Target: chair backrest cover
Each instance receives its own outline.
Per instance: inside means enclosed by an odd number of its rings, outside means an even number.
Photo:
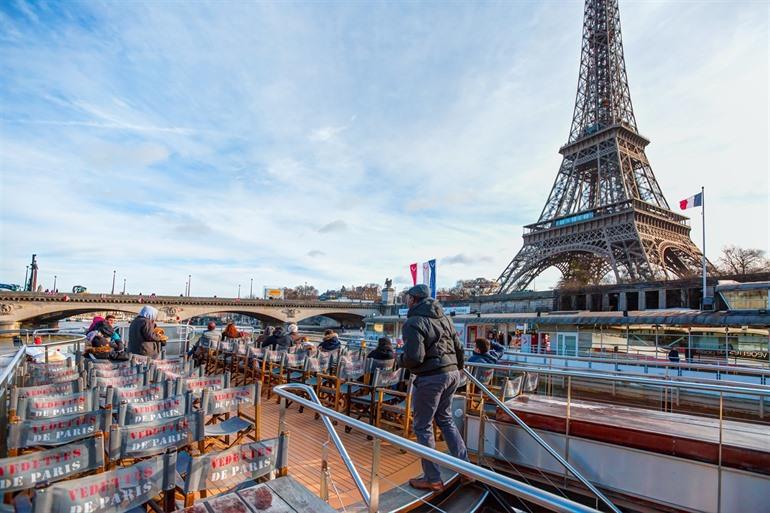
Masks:
[[[494,376],[495,370],[493,369],[484,368],[480,367],[476,367],[473,371],[473,375],[484,385],[489,385],[492,381]]]
[[[253,384],[249,385],[218,390],[204,390],[203,395],[202,404],[207,415],[230,413],[238,411],[239,406],[253,406],[259,403],[261,393],[259,393],[260,386]]]
[[[114,404],[118,404],[123,401],[130,402],[137,402],[154,401],[162,399],[166,396],[167,393],[165,389],[164,383],[155,383],[147,386],[132,388],[124,388],[118,387],[114,389]]]
[[[278,461],[279,446],[283,445],[280,438],[274,438],[251,443],[241,444],[221,452],[205,454],[190,458],[186,471],[187,476],[183,490],[185,494],[209,488],[219,488],[226,482],[228,488],[243,481],[252,480],[268,474],[275,469]]]
[[[82,380],[75,380],[61,383],[56,383],[27,387],[12,387],[11,394],[10,408],[16,411],[18,404],[18,400],[24,398],[29,398],[45,396],[52,396],[65,394],[72,394],[81,391]]]
[[[143,387],[149,384],[148,376],[146,372],[143,372],[135,375],[118,377],[94,377],[91,381],[91,385],[100,389],[106,389],[107,387],[120,388],[138,388]]]
[[[528,393],[534,392],[537,390],[539,383],[539,374],[535,373],[527,372],[526,377],[524,381],[523,392]]]
[[[403,380],[404,372],[405,371],[402,367],[401,369],[391,370],[385,370],[379,369],[375,370],[372,380],[372,387],[391,387],[397,384]]]
[[[213,375],[200,377],[186,378],[182,378],[182,390],[177,392],[184,392],[191,391],[195,397],[200,396],[205,389],[216,389],[218,390],[226,388],[228,381],[225,374],[219,374],[217,375]]]
[[[35,491],[34,513],[122,513],[144,504],[165,490],[172,490],[175,485],[176,453],[171,452],[124,467],[91,476],[60,482],[41,490]]]
[[[522,391],[524,378],[522,374],[510,379],[506,379],[502,393],[501,400],[505,401],[516,397],[521,394]]]
[[[345,355],[340,357],[340,361],[338,365],[338,375],[341,379],[352,380],[360,379],[364,374],[366,370],[366,363],[363,358]]]
[[[130,425],[169,419],[186,415],[190,406],[186,396],[181,394],[158,400],[138,402],[122,402],[119,412],[119,425]]]
[[[107,432],[112,422],[112,412],[108,410],[99,410],[89,412],[52,418],[32,419],[9,424],[7,442],[8,448],[17,449],[41,446],[56,446],[61,445],[92,436],[98,432]]]
[[[23,398],[19,400],[17,414],[21,419],[44,418],[50,418],[92,411],[98,408],[98,389],[92,389],[87,391],[70,394],[64,394]]]
[[[306,356],[302,353],[288,353],[288,352],[284,354],[284,367],[299,368],[304,366]]]
[[[111,461],[123,458],[137,458],[155,455],[170,449],[176,449],[203,439],[204,433],[204,420],[203,411],[192,414],[171,419],[126,426],[112,425],[110,433],[108,453]]]
[[[369,358],[369,372],[374,373],[377,369],[386,370],[390,370],[395,368],[395,359],[388,359],[386,360]]]
[[[61,481],[80,473],[104,467],[104,444],[102,436],[95,436],[80,441],[43,451],[39,451],[15,457],[0,459],[0,493],[34,488],[38,485]]]

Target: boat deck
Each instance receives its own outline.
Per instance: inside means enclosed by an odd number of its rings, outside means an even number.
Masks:
[[[313,412],[306,410],[300,414],[296,405],[291,405],[286,412],[286,428],[289,433],[289,475],[316,494],[320,494],[322,446],[328,439],[328,434],[321,419],[316,419]],[[381,446],[380,475],[380,491],[385,492],[399,486],[408,493],[421,494],[417,491],[403,485],[411,478],[421,475],[420,459],[413,455],[401,452],[398,448],[384,442]],[[335,446],[329,441],[328,464],[331,475],[329,486],[329,505],[337,509],[360,503],[361,497]],[[337,425],[336,430],[367,487],[370,485],[373,441],[369,441],[364,434],[354,431],[346,434],[342,425]],[[278,437],[279,406],[274,399],[263,401],[262,416],[262,438]],[[444,449],[443,445],[439,442],[439,448]]]

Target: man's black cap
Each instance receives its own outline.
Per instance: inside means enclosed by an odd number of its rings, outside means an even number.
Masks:
[[[419,284],[414,286],[407,291],[407,294],[417,299],[421,299],[426,298],[430,295],[430,290],[427,285],[423,284]]]

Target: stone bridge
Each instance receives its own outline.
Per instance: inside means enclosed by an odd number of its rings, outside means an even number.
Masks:
[[[145,304],[159,309],[159,321],[183,322],[193,317],[225,312],[247,315],[269,323],[297,322],[315,316],[324,316],[343,323],[360,322],[364,317],[381,313],[381,305],[372,303],[336,302],[309,300],[271,300],[199,297],[116,295],[104,294],[60,294],[50,295],[42,293],[20,292],[0,292],[0,329],[17,329],[23,326],[55,325],[59,320],[92,312],[117,311],[137,314]]]

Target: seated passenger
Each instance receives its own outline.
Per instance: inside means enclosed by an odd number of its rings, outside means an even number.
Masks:
[[[324,334],[323,341],[318,345],[319,350],[326,352],[334,351],[340,348],[341,343],[336,333],[332,329],[327,329]]]
[[[115,321],[116,319],[114,315],[107,315],[101,322],[97,323],[94,329],[98,331],[110,344],[113,349],[118,352],[122,352],[124,350],[123,343],[119,333],[115,328]]]
[[[395,352],[392,346],[392,343],[389,337],[384,336],[379,338],[377,347],[368,354],[366,358],[370,358],[378,360],[391,360],[395,359]]]
[[[223,331],[221,336],[223,339],[228,338],[233,339],[240,338],[244,336],[244,334],[238,330],[233,322],[229,322]]]
[[[274,331],[273,334],[266,338],[262,343],[261,347],[267,348],[275,350],[286,351],[293,345],[292,338],[288,335],[284,335],[282,326],[277,326]]]
[[[499,344],[493,341],[491,342],[485,338],[481,337],[476,339],[473,354],[468,360],[469,363],[473,363],[496,364],[503,355],[504,348]]]
[[[297,324],[290,324],[288,328],[288,335],[292,340],[292,345],[295,349],[300,350],[304,348],[307,341],[307,337],[301,336],[298,332],[298,328]]]
[[[206,331],[202,332],[200,336],[188,353],[188,357],[190,354],[199,366],[209,349],[216,347],[217,342],[219,341],[220,335],[216,330],[216,324],[213,322],[209,322]]]
[[[676,347],[672,347],[668,355],[668,359],[672,362],[679,363],[680,361],[680,356],[678,351]]]

